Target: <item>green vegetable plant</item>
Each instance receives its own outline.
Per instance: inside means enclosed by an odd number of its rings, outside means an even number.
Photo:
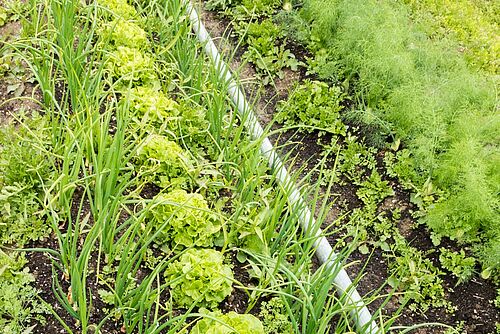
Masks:
[[[171,187],[172,188],[178,187],[189,188],[191,180],[189,174],[193,167],[191,162],[185,151],[176,143],[164,136],[152,134],[148,136],[138,148],[136,155],[136,163],[139,167],[138,171],[140,178],[147,180],[163,188]]]
[[[201,307],[215,308],[232,292],[233,274],[231,266],[224,263],[224,256],[221,252],[210,249],[189,249],[180,255],[178,260],[170,264],[166,269],[164,274],[172,296],[174,303],[180,307],[190,308],[194,305]]]
[[[402,299],[414,301],[409,307],[414,311],[418,310],[422,312],[426,311],[431,307],[446,307],[452,311],[451,305],[445,300],[445,293],[442,280],[440,277],[443,273],[433,266],[429,259],[425,258],[421,252],[413,248],[408,248],[407,252],[399,254],[389,264],[389,271],[390,275],[388,282],[392,287],[404,292]]]
[[[467,281],[473,276],[476,263],[476,259],[472,257],[467,257],[463,249],[458,252],[451,251],[445,248],[440,248],[439,260],[443,268],[451,272],[458,280],[456,285],[463,283]]]
[[[240,0],[241,4],[236,6],[232,10],[232,15],[235,16],[260,17],[266,16],[264,17],[272,16],[278,7],[282,5],[282,0]]]
[[[361,110],[361,119],[365,126],[384,129],[385,136],[390,135],[408,151],[395,158],[402,163],[393,166],[407,185],[416,191],[414,198],[422,202],[421,220],[437,235],[449,237],[461,243],[468,243],[484,266],[496,272],[500,262],[490,260],[498,257],[494,240],[498,238],[497,210],[498,206],[498,145],[497,84],[495,77],[471,67],[471,63],[497,73],[498,41],[489,37],[495,26],[492,13],[497,9],[482,2],[450,1],[440,2],[409,0],[404,3],[387,1],[344,1],[306,0],[296,14],[308,23],[310,30],[308,40],[302,43],[326,66],[321,66],[321,77],[341,81],[352,95],[353,110]],[[380,137],[380,131],[375,131],[370,137]]]
[[[340,112],[343,108],[342,103],[345,98],[345,94],[343,94],[340,87],[334,86],[330,87],[327,83],[317,81],[306,80],[295,86],[286,101],[281,101],[278,105],[277,110],[276,121],[289,126],[298,125],[303,126],[301,129],[308,132],[319,129],[332,134],[342,135],[346,135],[346,127],[340,117]]]
[[[360,187],[356,193],[359,199],[366,205],[376,205],[384,199],[389,196],[394,196],[394,191],[390,186],[388,181],[383,181],[379,173],[374,169],[366,180],[360,183]]]
[[[460,50],[464,53],[467,60],[471,65],[481,68],[494,74],[498,74],[499,69],[500,45],[497,34],[498,28],[498,4],[485,2],[473,2],[464,0],[456,1],[445,0],[441,2],[437,2],[426,0],[405,0],[411,9],[411,13],[413,18],[422,25],[425,30],[435,35],[434,39],[440,37],[440,38],[447,37],[458,40],[462,46]]]
[[[104,25],[100,34],[106,41],[105,46],[111,48],[115,48],[119,46],[140,49],[145,49],[148,45],[149,42],[145,31],[133,21],[121,19],[116,19],[112,21],[104,23]]]
[[[35,277],[30,273],[28,268],[22,268],[26,265],[27,261],[23,255],[8,254],[0,250],[0,326],[2,333],[15,334],[28,334],[32,332],[34,328],[33,322],[38,322],[43,324],[45,320],[44,316],[48,313],[48,308],[38,299],[38,291],[32,287]]]
[[[132,19],[138,15],[134,7],[130,5],[125,1],[119,0],[98,0],[97,3],[105,9],[103,16],[111,20],[115,18]]]
[[[9,17],[8,12],[4,7],[0,7],[0,27],[4,26],[7,22],[8,18]]]
[[[385,153],[384,158],[384,162],[388,175],[392,177],[397,178],[404,187],[410,190],[415,190],[419,188],[414,184],[421,184],[425,183],[425,180],[422,180],[422,176],[418,174],[414,159],[412,158],[411,153],[408,149],[403,149],[396,152],[389,151]]]
[[[155,124],[162,124],[175,122],[175,118],[179,116],[180,112],[178,103],[168,97],[160,90],[155,89],[151,87],[138,86],[124,93],[126,98],[124,99],[129,105],[129,110],[140,118],[143,123],[153,122]]]
[[[22,114],[19,119],[21,125],[17,127],[13,122],[0,128],[0,242],[6,244],[15,244],[20,247],[32,240],[38,240],[48,236],[51,230],[50,225],[45,219],[45,213],[42,207],[45,184],[50,182],[54,174],[54,170],[50,157],[38,148],[49,147],[47,125],[47,118],[34,114],[31,119]],[[31,131],[28,127],[37,127],[36,131]]]
[[[157,84],[157,77],[154,68],[154,62],[151,56],[137,49],[124,46],[118,46],[116,51],[114,51],[109,55],[108,68],[109,72],[112,78],[119,80],[126,86],[130,84],[134,86],[141,85],[153,85]]]
[[[372,147],[370,147],[363,143],[360,138],[349,133],[348,133],[344,140],[344,144],[339,151],[338,162],[338,170],[345,175],[350,180],[357,184],[363,183],[364,170],[374,171],[376,166],[376,161],[374,157],[376,150]]]
[[[37,4],[31,31],[37,31],[36,45],[17,46],[35,73],[44,97],[42,105],[50,121],[49,145],[42,145],[45,140],[35,140],[36,148],[45,154],[55,171],[43,187],[43,210],[52,226],[57,244],[53,249],[44,249],[51,257],[54,267],[53,293],[56,301],[49,300],[58,309],[54,316],[67,333],[96,333],[105,331],[106,324],[114,320],[124,333],[174,333],[187,323],[196,326],[191,319],[200,320],[199,332],[265,332],[254,317],[232,314],[196,314],[197,307],[216,308],[233,292],[234,275],[224,255],[228,246],[237,245],[246,248],[230,250],[247,254],[237,258],[249,265],[255,286],[237,285],[249,296],[248,311],[270,296],[280,296],[282,305],[267,304],[268,329],[273,318],[281,326],[274,331],[289,330],[283,315],[288,317],[293,332],[320,333],[353,331],[348,301],[332,294],[333,281],[346,253],[333,260],[335,264],[314,270],[312,257],[316,239],[298,227],[296,218],[304,208],[291,207],[286,189],[276,186],[276,178],[260,153],[260,140],[251,140],[226,95],[227,83],[221,81],[193,36],[181,1],[168,0],[134,1],[137,11],[131,10],[126,0],[98,1],[100,5],[117,13],[78,1],[33,1]],[[137,46],[123,46],[124,41],[96,47],[95,40],[107,40],[101,33],[102,21],[125,20],[128,14],[150,37],[150,54]],[[306,196],[314,199],[315,216],[325,217],[329,201],[320,202],[319,188],[314,188]],[[201,322],[208,319],[228,323],[231,328]],[[103,318],[96,301],[106,303],[108,311]],[[143,73],[158,74],[154,80]],[[96,23],[96,15],[104,19]]]
[[[211,11],[216,10],[224,10],[228,8],[231,4],[240,2],[238,1],[240,0],[208,0],[204,2],[204,6],[206,9]]]
[[[283,38],[280,28],[270,19],[266,19],[261,22],[241,23],[236,29],[242,37],[244,35],[244,40],[248,48],[243,55],[243,58],[256,66],[258,76],[262,81],[262,85],[267,85],[273,82],[273,78],[278,77],[283,78],[284,74],[283,69],[288,68],[293,71],[297,71],[300,64],[291,51],[286,48],[286,43]]]
[[[0,38],[1,41],[5,42],[0,50],[0,76],[5,86],[6,99],[11,98],[9,97],[19,98],[24,95],[28,86],[34,82],[33,74],[27,69],[25,64],[23,61],[23,57],[13,51],[9,46],[9,41],[17,38],[13,32],[6,30],[4,34]]]
[[[190,332],[190,334],[263,334],[269,332],[265,332],[262,323],[256,317],[250,314],[239,314],[233,311],[224,314],[219,311],[213,312],[208,312],[208,310],[200,310],[200,313],[204,315],[205,317],[197,322]]]
[[[0,7],[0,27],[2,27],[9,22],[17,21],[24,15],[28,8],[28,4],[22,1],[18,0],[5,0]]]
[[[210,210],[206,201],[203,196],[197,193],[190,194],[181,189],[175,189],[168,193],[158,195],[154,200],[155,203],[150,210],[151,217],[154,221],[154,225],[161,231],[157,239],[158,244],[170,243],[173,248],[182,247],[210,247],[216,245],[220,246],[223,240],[222,235],[223,227],[223,223],[220,217]]]
[[[292,324],[286,311],[286,307],[282,300],[278,297],[274,297],[268,301],[262,303],[261,310],[259,314],[263,324],[264,328],[264,332],[267,334],[290,334],[294,333]]]

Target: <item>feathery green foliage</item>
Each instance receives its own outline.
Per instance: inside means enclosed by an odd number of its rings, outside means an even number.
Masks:
[[[0,243],[5,244],[11,244],[22,246],[28,242],[46,237],[51,231],[50,224],[45,221],[45,213],[42,205],[45,184],[50,182],[54,174],[51,158],[47,153],[49,149],[48,119],[38,115],[33,115],[31,119],[24,115],[20,120],[24,123],[18,126],[11,124],[0,127]]]
[[[407,8],[403,5],[387,1],[341,1],[307,0],[301,12],[302,17],[312,25],[307,46],[321,58],[326,52],[328,61],[335,65],[329,68],[335,72],[324,76],[348,82],[358,105],[357,109],[366,110],[365,115],[357,113],[365,122],[390,125],[390,133],[405,144],[410,153],[405,159],[413,161],[405,166],[413,166],[416,172],[406,172],[406,178],[418,176],[411,181],[418,190],[429,185],[428,179],[441,194],[437,204],[425,208],[427,214],[424,219],[432,230],[442,235],[451,237],[463,242],[477,242],[480,234],[485,242],[498,235],[498,173],[498,169],[494,165],[498,158],[498,128],[499,116],[497,110],[496,84],[494,78],[470,70],[463,58],[453,47],[453,41],[446,39],[430,39],[410,21]]]
[[[425,0],[405,0],[412,10],[412,18],[416,21],[420,23],[430,36],[448,36],[459,41],[461,45],[459,50],[464,53],[467,60],[472,65],[489,71],[494,74],[498,74],[499,69],[500,49],[500,41],[498,37],[500,7],[497,2],[483,1],[478,2],[465,0],[455,1],[446,0],[437,2]]]
[[[0,250],[0,326],[2,333],[15,334],[20,334],[31,333],[33,328],[32,323],[35,322],[44,323],[44,315],[48,313],[47,307],[39,301],[36,290],[30,285],[34,282],[35,278],[30,272],[28,268],[23,268],[27,262],[23,255],[9,255]]]
[[[311,334],[351,330],[349,301],[331,294],[332,283],[344,255],[315,271],[312,266],[316,231],[300,231],[296,218],[303,208],[290,207],[286,188],[276,186],[276,178],[259,151],[262,138],[251,140],[226,95],[227,86],[201,51],[202,47],[189,32],[190,26],[181,1],[164,0],[140,1],[112,0],[89,4],[77,0],[47,1],[30,0],[35,4],[28,30],[36,34],[36,39],[28,38],[15,46],[35,75],[43,95],[42,109],[48,120],[48,138],[35,139],[37,154],[49,156],[50,176],[39,184],[44,193],[40,200],[41,209],[53,230],[57,246],[52,249],[36,249],[50,254],[53,265],[54,316],[68,333],[98,333],[113,319],[127,333],[175,333],[198,314],[193,311],[200,306],[216,308],[232,293],[234,284],[249,297],[248,311],[270,295],[280,295],[283,303],[272,312],[283,312],[287,316],[271,315],[277,319],[289,318],[292,331]],[[249,271],[256,285],[236,282],[226,256],[230,251],[239,254],[238,259],[246,262],[239,269]],[[230,313],[219,316],[240,332],[239,323],[262,334],[262,326],[255,317]],[[319,217],[325,217],[328,206],[313,188],[310,193]],[[97,301],[106,303],[105,318],[96,309]],[[227,249],[230,245],[240,245],[241,249]],[[248,9],[254,5],[251,1],[244,1]],[[117,30],[102,29],[108,24]]]

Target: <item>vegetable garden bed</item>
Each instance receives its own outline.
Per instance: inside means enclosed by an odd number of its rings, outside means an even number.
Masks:
[[[382,332],[455,333],[494,333],[498,315],[498,261],[494,252],[496,234],[489,206],[477,230],[484,234],[485,248],[476,247],[454,229],[448,235],[436,227],[432,235],[415,219],[434,212],[432,206],[462,197],[474,174],[457,186],[435,190],[430,182],[420,182],[429,170],[414,169],[415,156],[425,162],[425,154],[412,151],[417,145],[400,133],[385,132],[392,122],[379,114],[384,88],[372,91],[362,70],[366,54],[358,59],[354,48],[349,62],[360,71],[349,71],[334,52],[317,29],[334,30],[331,26],[343,12],[337,8],[334,16],[316,10],[340,6],[341,2],[307,1],[303,4],[277,1],[206,1],[207,8],[223,10],[218,15],[204,13],[215,34],[221,36],[230,23],[236,37],[220,44],[245,79],[257,78],[256,83],[245,86],[270,134],[289,166],[318,223],[305,233],[297,223],[302,209],[290,204],[288,193],[259,151],[264,137],[252,140],[227,93],[227,87],[191,31],[189,16],[180,0],[133,1],[99,0],[95,2],[33,0],[5,2],[0,13],[2,39],[0,173],[0,327],[3,333],[361,333],[354,325],[349,301],[335,294],[333,283],[340,267],[346,264]],[[324,266],[314,259],[316,233],[320,226],[338,253],[335,266]],[[496,132],[492,125],[490,135],[479,143],[492,146],[492,154],[479,157],[468,167],[478,169],[484,158],[498,156],[496,146],[488,141]],[[479,93],[487,107],[491,99],[481,73]],[[496,68],[489,55],[477,61],[479,67]],[[491,181],[481,185],[487,205],[491,197]],[[485,118],[479,112],[476,120],[499,121],[496,112]],[[380,119],[382,123],[360,121],[359,114]],[[467,59],[472,65],[479,51],[474,47]],[[382,18],[391,7],[384,4],[379,14]],[[414,3],[414,16],[424,11]],[[459,63],[461,78],[469,78]],[[405,21],[396,16],[394,25]]]

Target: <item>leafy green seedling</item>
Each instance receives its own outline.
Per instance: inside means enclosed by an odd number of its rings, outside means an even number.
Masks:
[[[463,283],[467,281],[473,276],[476,263],[475,258],[471,257],[467,257],[463,249],[458,252],[451,251],[445,248],[441,248],[440,251],[439,260],[442,266],[447,270],[451,272],[454,276],[458,278],[457,285]]]
[[[327,84],[322,82],[305,80],[303,83],[295,86],[287,101],[282,101],[278,104],[276,121],[288,125],[304,125],[309,126],[302,129],[310,133],[315,128],[320,128],[330,133],[344,135],[346,134],[346,127],[341,120],[339,112],[343,109],[342,103],[345,97],[340,88],[335,86],[331,87]]]

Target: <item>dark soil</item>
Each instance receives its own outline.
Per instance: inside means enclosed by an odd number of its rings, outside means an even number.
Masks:
[[[58,270],[53,268],[52,261],[55,260],[50,258],[47,254],[38,252],[34,253],[29,253],[27,257],[29,261],[28,266],[36,279],[34,287],[40,291],[40,297],[49,304],[58,315],[74,333],[82,332],[77,320],[72,317],[63,307],[56,297],[53,287],[56,281],[60,283],[62,290],[66,294],[63,298],[71,299],[71,294],[69,278]],[[90,321],[91,324],[98,324],[106,315],[109,308],[99,297],[98,290],[103,287],[98,285],[95,275],[95,270],[90,270],[91,273],[87,280],[88,296],[92,298],[92,307]],[[51,314],[45,317],[47,321],[45,325],[37,324],[33,332],[36,334],[59,333],[65,333],[67,332],[60,322]],[[101,330],[101,333],[110,334],[116,334],[121,333],[121,324],[110,320],[105,325]],[[57,243],[57,238],[55,235],[50,237],[47,241],[35,246],[58,250],[59,246]],[[97,253],[92,259],[91,268],[96,268]]]

